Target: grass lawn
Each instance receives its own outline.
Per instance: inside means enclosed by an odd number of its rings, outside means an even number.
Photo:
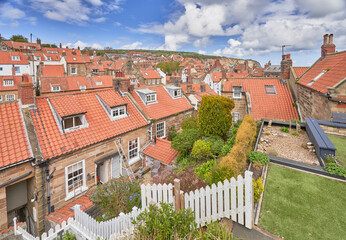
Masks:
[[[345,239],[346,233],[346,183],[321,177],[274,165],[270,165],[264,194],[259,223],[260,227],[274,234],[282,237],[286,240],[307,239]]]
[[[342,136],[333,135],[331,134],[327,134],[329,138],[336,148],[336,156],[339,162],[341,162],[346,168],[346,137]]]

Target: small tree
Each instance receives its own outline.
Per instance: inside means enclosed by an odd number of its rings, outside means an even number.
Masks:
[[[178,135],[177,131],[174,125],[172,126],[171,126],[168,132],[168,140],[171,141]]]
[[[12,35],[12,37],[8,40],[16,42],[25,42],[27,43],[28,41],[29,40],[22,35]]]
[[[192,150],[191,155],[194,159],[199,160],[205,160],[212,156],[211,147],[212,149],[212,143],[210,142],[205,141],[201,140],[197,140],[194,144]]]
[[[130,181],[129,179],[121,177],[122,178],[112,180],[103,185],[99,185],[97,188],[89,197],[92,202],[103,210],[106,216],[106,219],[117,217],[121,212],[126,213],[130,212],[134,206],[139,207],[141,206],[140,186],[138,181]]]
[[[230,128],[232,124],[232,116],[231,111],[234,107],[234,102],[228,98],[222,96],[214,95],[208,96],[203,96],[198,117],[198,123],[201,130],[205,136],[210,136],[217,135],[225,138],[227,132]]]
[[[187,129],[185,130],[184,130],[175,137],[172,141],[172,148],[179,152],[181,155],[186,156],[190,153],[193,147],[194,142],[201,138],[201,134],[199,130],[197,129]]]

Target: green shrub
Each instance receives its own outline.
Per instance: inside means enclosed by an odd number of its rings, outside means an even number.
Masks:
[[[194,159],[199,160],[205,160],[212,156],[211,147],[212,147],[212,143],[201,140],[197,140],[194,144],[191,153],[191,155]]]
[[[195,168],[195,171],[201,179],[206,179],[207,174],[209,174],[214,166],[215,165],[215,161],[211,160],[209,161],[208,161],[204,163],[197,168]]]
[[[258,162],[262,164],[263,165],[268,165],[270,160],[268,156],[265,154],[261,152],[257,151],[253,151],[249,153],[249,161],[253,163],[256,162]]]
[[[168,132],[168,140],[170,141],[174,140],[172,139],[178,135],[176,128],[174,127],[176,126],[171,126]]]
[[[183,121],[181,125],[181,127],[183,130],[190,129],[197,129],[199,128],[198,123],[198,118],[196,117],[192,116],[184,120]]]
[[[233,169],[229,168],[225,166],[221,166],[220,164],[216,163],[211,170],[211,171],[205,174],[205,182],[209,185],[216,184],[220,181],[224,181],[226,179],[230,179],[235,176]]]
[[[234,102],[230,99],[226,97],[215,95],[208,96],[203,96],[198,116],[198,123],[201,130],[205,136],[212,136],[217,135],[225,138],[227,132],[230,128],[232,124],[232,116],[231,111],[234,107]]]
[[[211,151],[214,156],[218,156],[222,154],[222,149],[225,143],[221,137],[219,136],[213,136],[209,137],[206,137],[204,140],[204,141],[212,143],[211,150]]]
[[[180,153],[181,155],[185,156],[189,155],[193,147],[194,142],[201,138],[201,132],[197,129],[185,129],[174,138],[171,143],[173,149],[174,149]]]
[[[176,161],[178,164],[180,169],[184,170],[187,167],[192,167],[196,166],[196,161],[195,161],[189,156],[187,156],[179,155],[176,160]]]
[[[141,240],[156,239],[168,240],[172,239],[190,239],[197,234],[197,226],[194,215],[190,208],[182,210],[175,211],[173,204],[169,204],[162,202],[160,207],[152,205],[149,206],[149,210],[147,209],[138,216],[133,222],[135,229],[134,233],[135,239]]]
[[[254,202],[258,202],[260,199],[261,194],[264,190],[263,184],[263,180],[262,178],[258,178],[256,182],[253,178],[254,190]]]
[[[284,132],[288,133],[289,131],[290,130],[286,127],[282,127],[281,130],[283,132]]]
[[[90,200],[96,205],[102,209],[105,214],[104,220],[111,219],[109,218],[117,217],[121,212],[126,213],[130,212],[134,206],[141,207],[141,203],[140,186],[138,180],[131,181],[127,178],[122,177],[118,179],[113,179],[105,184],[97,186],[96,190],[89,196]]]
[[[67,233],[66,231],[63,235],[63,240],[77,240],[76,236],[72,233],[67,231]]]
[[[335,158],[333,155],[327,155],[324,159],[325,164],[332,163],[336,163]]]
[[[222,223],[216,222],[210,222],[206,227],[206,229],[200,229],[199,232],[199,236],[195,239],[202,240],[213,240],[211,239],[220,240],[235,240],[236,238],[232,236],[231,230],[229,229],[227,225],[223,225]]]
[[[299,136],[299,133],[295,131],[291,133],[293,134],[291,135],[298,136]]]
[[[335,174],[343,177],[346,178],[346,168],[341,165],[340,165],[336,163],[329,163],[325,164],[325,169],[328,173],[333,174]]]

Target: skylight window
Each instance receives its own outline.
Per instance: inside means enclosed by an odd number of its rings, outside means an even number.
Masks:
[[[145,75],[148,76],[148,74],[149,73],[145,72]]]
[[[73,57],[73,61],[76,61],[78,59],[74,58]]]
[[[320,74],[315,77],[312,81],[307,84],[307,86],[310,86],[322,76],[327,72],[329,71],[327,70],[323,70]]]
[[[266,94],[276,94],[275,86],[271,85],[265,85]]]

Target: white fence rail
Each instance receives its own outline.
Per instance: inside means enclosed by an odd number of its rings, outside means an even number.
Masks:
[[[141,195],[142,209],[148,208],[148,207],[151,203],[158,204],[161,202],[169,203],[173,203],[174,206],[173,188],[173,184],[162,184],[164,185],[158,184],[154,184],[152,185],[148,184],[146,185],[142,184],[141,187]]]

